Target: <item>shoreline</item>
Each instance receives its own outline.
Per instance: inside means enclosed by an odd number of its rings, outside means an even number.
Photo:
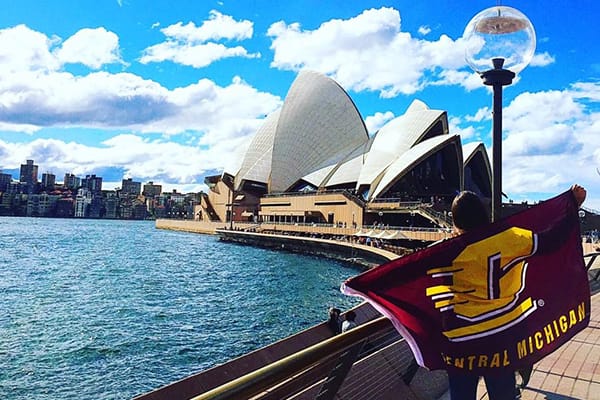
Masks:
[[[273,249],[295,252],[305,254],[325,257],[361,266],[366,269],[400,257],[400,255],[380,248],[338,240],[324,239],[299,236],[274,234],[264,234],[264,233],[217,229],[216,233],[222,241]]]
[[[273,233],[249,232],[242,229],[252,229],[256,224],[236,224],[236,228],[242,230],[234,230],[228,229],[222,223],[218,224],[187,220],[170,220],[162,219],[156,220],[155,227],[161,229],[219,236],[219,240],[238,244],[286,251],[324,257],[348,263],[366,269],[400,257],[401,255],[381,248],[340,240],[329,239]]]

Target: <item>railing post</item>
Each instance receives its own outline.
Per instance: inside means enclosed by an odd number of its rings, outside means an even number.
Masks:
[[[315,400],[334,400],[334,398],[359,355],[366,341],[366,340],[356,344],[341,354],[335,366],[328,376],[316,397]]]

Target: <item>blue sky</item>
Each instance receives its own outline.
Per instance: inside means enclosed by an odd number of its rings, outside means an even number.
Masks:
[[[298,71],[304,68],[325,73],[342,85],[353,99],[371,132],[393,118],[402,115],[414,98],[424,101],[430,108],[448,110],[451,133],[460,133],[464,142],[482,141],[491,147],[491,92],[465,64],[460,40],[468,21],[481,10],[496,5],[496,1],[299,1],[295,2],[251,1],[138,1],[134,0],[78,1],[23,0],[3,3],[0,18],[0,169],[17,177],[18,167],[28,159],[34,159],[41,172],[52,171],[60,181],[65,172],[102,175],[105,188],[119,186],[122,178],[161,183],[166,190],[204,191],[203,178],[233,167],[266,115],[280,107]],[[536,30],[537,46],[533,61],[504,92],[503,190],[514,201],[544,199],[563,191],[576,181],[588,188],[587,206],[600,210],[600,54],[594,18],[600,15],[600,5],[591,0],[571,2],[545,1],[503,1],[503,5],[515,7],[528,16]]]

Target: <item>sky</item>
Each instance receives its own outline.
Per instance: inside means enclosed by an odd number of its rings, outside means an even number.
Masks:
[[[403,114],[412,101],[418,98],[433,109],[447,110],[451,134],[460,134],[463,142],[484,141],[491,157],[492,93],[465,62],[462,36],[467,23],[480,11],[498,4],[497,0],[343,1],[308,0],[289,2],[264,1],[132,0],[0,0],[0,169],[18,179],[19,166],[33,158],[41,172],[52,172],[60,182],[66,172],[82,176],[93,174],[103,177],[103,188],[117,188],[124,178],[163,184],[163,190],[206,191],[203,177],[235,169],[251,139],[268,114],[279,108],[300,69],[319,71],[337,81],[352,98],[372,135],[385,123]],[[595,19],[600,13],[600,4],[594,0],[560,1],[501,1],[502,5],[518,8],[532,21],[538,42],[532,61],[503,92],[503,191],[513,202],[551,198],[577,182],[588,189],[587,207],[600,211],[600,54]]]

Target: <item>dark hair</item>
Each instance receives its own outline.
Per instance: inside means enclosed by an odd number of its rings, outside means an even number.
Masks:
[[[345,319],[348,321],[354,321],[356,316],[355,312],[351,310],[345,314]]]
[[[488,224],[490,221],[489,215],[486,207],[478,195],[471,191],[463,191],[458,194],[453,201],[451,209],[454,226],[462,230],[466,231]]]

